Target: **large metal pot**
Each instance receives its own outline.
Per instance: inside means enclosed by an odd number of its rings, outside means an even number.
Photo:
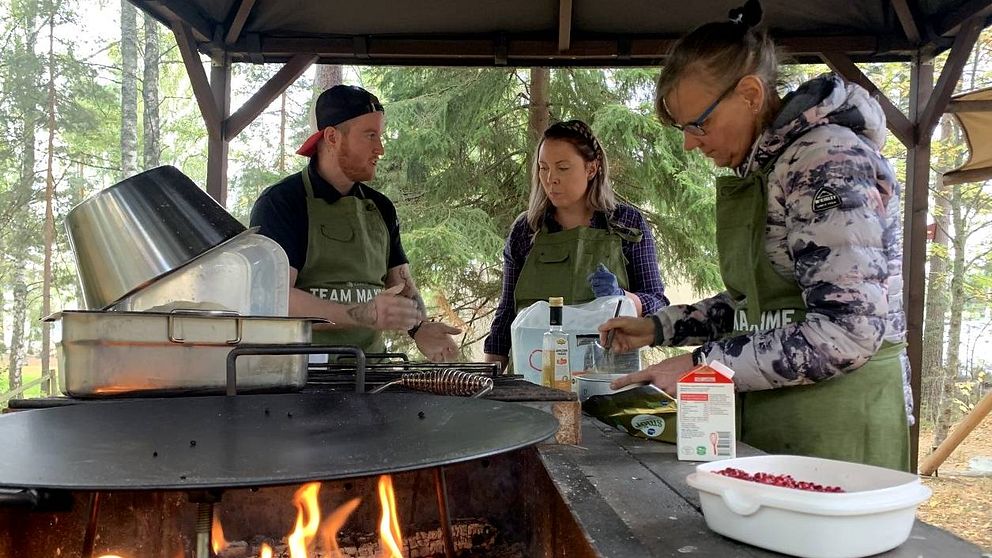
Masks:
[[[183,173],[173,166],[162,166],[131,177],[97,193],[72,209],[65,218],[68,236],[76,261],[85,307],[91,309],[104,309],[155,280],[183,266],[204,253],[244,232],[246,228]]]

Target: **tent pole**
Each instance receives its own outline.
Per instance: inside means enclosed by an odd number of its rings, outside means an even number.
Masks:
[[[912,60],[909,102],[909,117],[916,131],[913,140],[907,150],[907,158],[904,200],[904,250],[903,265],[904,287],[904,302],[907,324],[908,355],[910,360],[915,422],[911,430],[911,470],[916,472],[919,450],[920,403],[922,370],[922,342],[924,311],[926,249],[926,237],[931,149],[930,131],[921,130],[920,120],[933,89],[933,56],[921,51]]]

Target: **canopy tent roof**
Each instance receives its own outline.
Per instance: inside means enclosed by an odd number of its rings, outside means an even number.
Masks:
[[[955,115],[963,129],[969,150],[968,160],[960,167],[943,175],[944,184],[955,184],[982,181],[992,178],[992,87],[953,96],[947,111]]]
[[[335,0],[131,0],[136,5],[171,27],[178,20],[188,25],[199,50],[209,55],[228,54],[234,62],[284,62],[299,54],[318,54],[318,63],[435,65],[598,66],[649,65],[660,63],[674,39],[700,24],[720,18],[744,0],[695,1],[649,0],[493,0],[482,2],[459,0],[372,0],[346,2]],[[818,54],[825,51],[845,53],[855,61],[907,60],[922,47],[938,52],[947,48],[965,20],[977,15],[987,19],[992,13],[992,3],[987,0],[806,0],[798,4],[793,0],[764,0],[764,22],[775,38],[798,61],[819,61]]]

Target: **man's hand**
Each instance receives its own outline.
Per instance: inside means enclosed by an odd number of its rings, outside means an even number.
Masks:
[[[609,350],[618,353],[628,352],[651,344],[654,340],[655,325],[653,320],[649,317],[643,318],[621,317],[611,319],[599,326],[600,338],[600,344]],[[615,330],[611,346],[607,348],[607,343],[610,330]]]
[[[626,375],[613,381],[610,387],[615,390],[631,384],[649,382],[675,398],[678,379],[688,371],[694,367],[691,352],[683,355],[676,356],[650,366],[643,370]]]
[[[621,296],[625,294],[623,290],[619,287],[616,275],[609,270],[604,264],[599,263],[595,271],[589,274],[586,279],[589,284],[591,289],[596,297],[613,296]]]
[[[458,347],[452,336],[462,334],[461,330],[439,322],[423,322],[414,335],[414,340],[421,353],[429,360],[433,362],[450,362],[456,360],[458,353]]]
[[[416,302],[400,294],[404,287],[402,283],[381,292],[370,301],[362,304],[355,305],[348,309],[348,314],[357,324],[377,330],[389,330],[406,331],[412,328],[425,319]]]

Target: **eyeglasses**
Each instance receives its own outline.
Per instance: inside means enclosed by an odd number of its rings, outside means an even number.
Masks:
[[[673,127],[683,132],[696,136],[705,136],[706,132],[703,126],[705,122],[718,105],[736,88],[738,82],[736,82],[727,89],[694,120],[683,124],[673,123]]]

